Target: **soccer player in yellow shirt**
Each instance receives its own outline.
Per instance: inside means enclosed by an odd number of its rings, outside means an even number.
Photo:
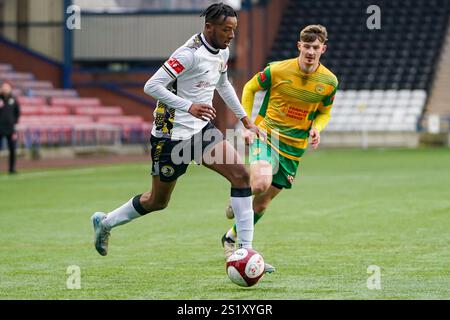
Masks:
[[[337,77],[320,62],[321,55],[326,51],[327,31],[325,27],[320,25],[309,25],[300,32],[300,40],[297,44],[299,51],[299,56],[292,59],[271,63],[261,72],[255,75],[244,87],[242,98],[242,103],[250,119],[252,114],[255,95],[256,91],[266,91],[265,97],[255,121],[261,130],[267,134],[266,139],[254,138],[249,132],[244,134],[246,141],[250,144],[249,157],[250,164],[251,186],[253,194],[254,224],[260,219],[271,202],[284,189],[291,189],[299,163],[308,145],[308,138],[311,137],[311,145],[313,149],[317,148],[320,142],[320,133],[326,126],[330,119],[330,113],[338,84]],[[236,227],[234,226],[221,238],[226,259],[235,251]],[[229,206],[226,213],[228,218],[234,218],[233,210]],[[266,272],[272,272],[276,270],[270,266],[266,266]]]

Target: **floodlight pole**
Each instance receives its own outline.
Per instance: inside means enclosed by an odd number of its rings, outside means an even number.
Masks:
[[[72,71],[73,49],[73,39],[72,30],[68,29],[67,22],[69,15],[67,12],[67,8],[72,5],[72,0],[64,0],[63,5],[63,17],[64,17],[62,25],[63,29],[63,57],[62,80],[62,87],[65,89],[72,87],[71,76],[72,78]]]

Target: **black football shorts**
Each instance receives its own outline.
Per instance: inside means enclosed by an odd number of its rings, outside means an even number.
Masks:
[[[205,151],[210,149],[225,138],[223,134],[212,124],[209,122],[201,131],[194,135],[190,139],[182,140],[173,140],[169,138],[158,138],[152,135],[150,139],[152,164],[152,176],[159,176],[161,181],[166,182],[170,182],[174,181],[185,173],[189,164],[193,160],[199,165],[202,161],[202,156]]]

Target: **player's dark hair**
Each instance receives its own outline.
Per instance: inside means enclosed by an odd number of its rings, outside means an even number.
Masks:
[[[225,16],[221,22],[225,21],[228,17],[237,17],[237,13],[236,12],[231,6],[225,4],[221,3],[216,3],[211,5],[207,8],[201,13],[200,17],[205,17],[205,24],[206,22],[213,23],[217,23],[217,21],[221,16]]]

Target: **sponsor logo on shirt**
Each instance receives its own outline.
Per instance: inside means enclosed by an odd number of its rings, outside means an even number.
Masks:
[[[174,58],[170,58],[167,63],[177,74],[181,73],[185,68],[184,67],[178,60]]]
[[[210,86],[211,85],[210,82],[205,81],[201,81],[195,85],[195,87],[200,88],[206,88]]]
[[[287,117],[292,118],[298,120],[305,120],[309,113],[309,111],[307,110],[300,109],[293,106],[289,106],[286,115]]]

